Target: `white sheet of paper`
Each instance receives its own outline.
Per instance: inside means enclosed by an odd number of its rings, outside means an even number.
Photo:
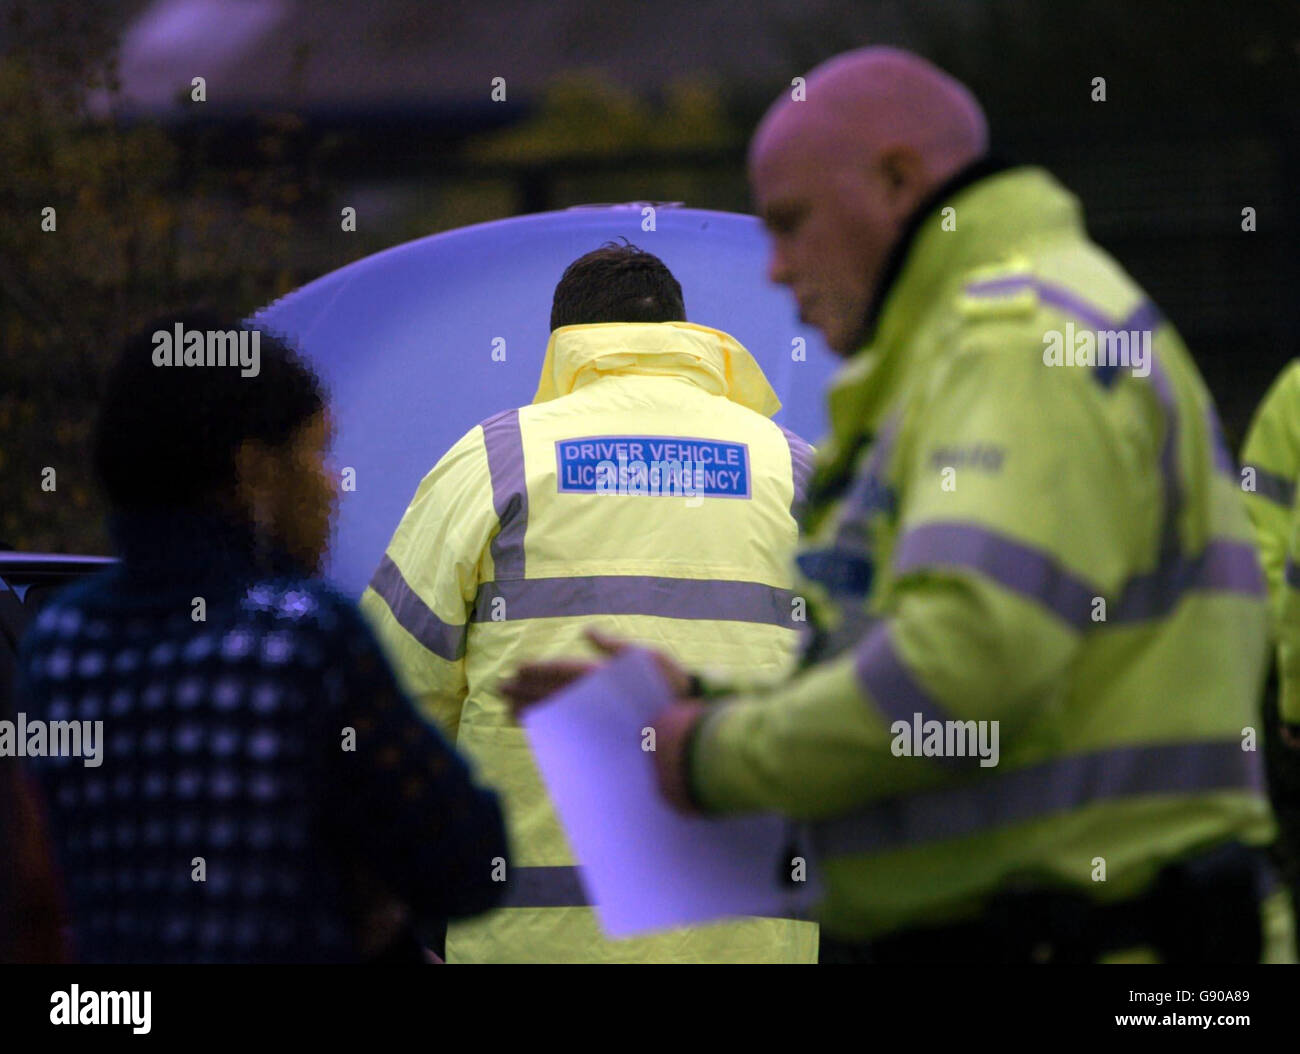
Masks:
[[[671,699],[649,651],[630,649],[544,704],[525,712],[522,721],[541,771],[582,870],[583,879],[604,930],[616,938],[738,915],[778,915],[809,907],[819,892],[812,876],[793,885],[779,881],[779,874],[790,874],[791,826],[775,814],[713,819],[682,816],[664,802],[656,785],[652,754],[643,748],[651,720]]]

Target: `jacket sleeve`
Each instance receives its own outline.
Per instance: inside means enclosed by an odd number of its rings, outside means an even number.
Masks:
[[[417,913],[428,919],[457,918],[485,911],[499,904],[507,889],[508,847],[502,812],[495,792],[477,785],[467,764],[432,724],[422,719],[397,683],[366,623],[350,609],[345,632],[336,650],[334,674],[326,688],[344,735],[351,729],[354,734],[353,749],[340,749],[340,729],[326,727],[325,746],[330,763],[329,802],[325,815],[332,821],[340,843]]]
[[[476,427],[459,440],[425,477],[398,526],[377,571],[361,597],[361,606],[407,693],[454,741],[467,688],[464,656],[470,617],[482,572],[481,561],[497,526],[482,428]]]
[[[1275,618],[1280,617],[1286,591],[1284,571],[1291,534],[1291,515],[1297,475],[1300,471],[1300,363],[1293,363],[1276,381],[1259,407],[1242,449],[1242,466],[1252,474],[1243,481],[1243,494],[1269,590],[1270,606]]]
[[[1279,713],[1282,721],[1289,724],[1300,724],[1300,503],[1292,511],[1289,538],[1289,549],[1285,557],[1279,602],[1279,615],[1276,627],[1278,641]]]
[[[1014,750],[1016,732],[1044,708],[1063,705],[1059,685],[1087,624],[1126,576],[1129,542],[1115,533],[1120,509],[1159,508],[1158,495],[1137,492],[1154,473],[1129,471],[1139,453],[1123,448],[1098,417],[1097,403],[1074,387],[1082,378],[1043,375],[1041,366],[996,351],[958,355],[921,400],[906,411],[895,459],[899,529],[891,556],[893,576],[878,599],[873,621],[854,647],[771,690],[719,702],[708,711],[692,739],[690,766],[694,797],[705,811],[775,810],[802,820],[834,816],[866,802],[950,781],[954,762],[967,774],[989,772],[978,760],[897,756],[895,722],[960,720],[997,721],[999,741]],[[1127,513],[1127,528],[1150,537],[1154,527]],[[1088,445],[1063,437],[1090,437]]]

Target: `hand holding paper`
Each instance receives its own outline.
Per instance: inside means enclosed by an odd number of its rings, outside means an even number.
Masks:
[[[525,708],[521,718],[546,783],[562,819],[602,925],[611,936],[625,936],[736,915],[784,915],[808,905],[817,893],[811,880],[794,889],[778,880],[789,841],[787,825],[780,817],[764,815],[717,819],[680,815],[667,805],[658,790],[652,752],[659,746],[654,720],[674,702],[652,652],[628,647],[611,662],[574,683],[544,705]],[[668,711],[664,747],[674,746],[684,733],[690,704],[680,703]]]
[[[654,716],[655,748],[651,753],[654,763],[660,792],[667,803],[683,814],[694,814],[698,812],[690,793],[687,749],[687,744],[698,721],[704,716],[705,704],[699,701],[678,699]]]

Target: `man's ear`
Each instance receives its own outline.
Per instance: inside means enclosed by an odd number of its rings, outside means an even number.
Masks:
[[[883,178],[887,198],[897,214],[909,215],[925,196],[926,186],[925,166],[919,154],[913,148],[903,145],[896,145],[888,149],[880,155],[879,165]]]

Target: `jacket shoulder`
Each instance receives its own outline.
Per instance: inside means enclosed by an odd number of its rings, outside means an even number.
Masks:
[[[436,461],[422,478],[412,499],[413,506],[435,488],[451,486],[462,488],[488,479],[490,474],[488,458],[490,445],[495,438],[498,443],[508,435],[509,429],[501,426],[510,410],[486,419],[463,433]]]
[[[1275,378],[1256,410],[1242,447],[1243,461],[1257,464],[1274,471],[1285,469],[1290,475],[1300,463],[1300,397],[1300,359],[1295,359]]]
[[[970,269],[961,276],[950,302],[950,310],[962,328],[977,328],[985,322],[1030,321],[1043,306],[1036,271],[1028,258],[1014,258],[994,265]]]
[[[1258,416],[1262,417],[1278,415],[1284,415],[1289,418],[1300,416],[1300,357],[1293,360],[1287,365],[1273,382],[1260,404]]]

